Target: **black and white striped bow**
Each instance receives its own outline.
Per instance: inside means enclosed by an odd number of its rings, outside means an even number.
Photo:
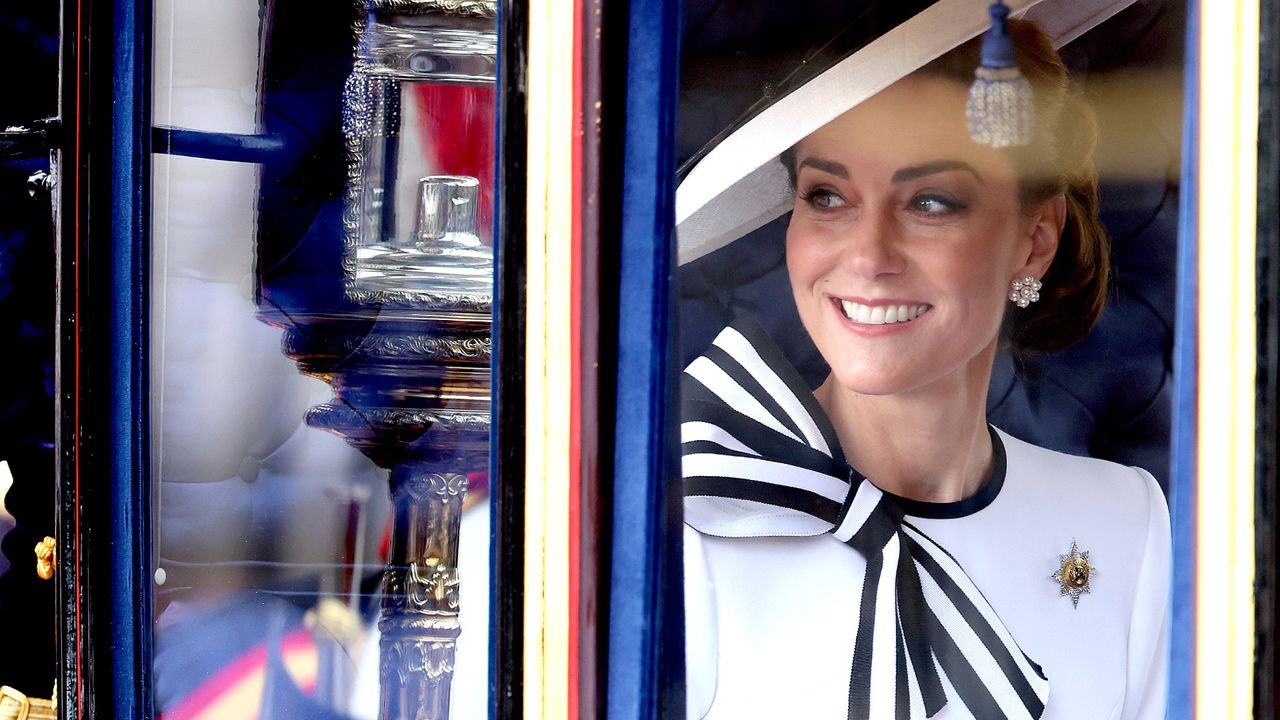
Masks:
[[[681,426],[686,517],[698,530],[715,535],[759,535],[761,530],[735,521],[734,514],[754,508],[767,509],[774,535],[814,535],[828,532],[866,557],[850,680],[848,717],[852,719],[933,717],[949,700],[937,670],[944,672],[960,702],[977,718],[1041,718],[1050,687],[1040,667],[1021,651],[1009,632],[954,558],[906,519],[896,501],[853,470],[843,458],[834,430],[814,396],[771,340],[751,321],[740,319],[717,336],[711,348],[685,369]]]

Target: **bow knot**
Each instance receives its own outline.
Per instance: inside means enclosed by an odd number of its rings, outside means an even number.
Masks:
[[[859,478],[850,485],[856,489],[849,494],[840,519],[830,532],[866,557],[880,552],[893,536],[900,532],[904,514],[897,504],[870,482]],[[859,505],[869,505],[869,512],[860,512]]]
[[[707,353],[688,365],[683,395],[681,428],[687,523],[710,535],[760,535],[761,527],[742,529],[732,521],[744,509],[766,507],[784,534],[830,534],[866,559],[849,683],[849,719],[891,718],[914,720],[933,716],[954,698],[980,718],[1041,718],[1050,688],[1041,668],[1022,652],[993,609],[953,557],[910,522],[896,499],[856,473],[841,455],[834,428],[803,381],[772,342],[754,323],[740,319],[720,333]],[[949,698],[941,677],[947,678],[956,697]]]

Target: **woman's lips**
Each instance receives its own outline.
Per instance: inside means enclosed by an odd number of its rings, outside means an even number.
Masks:
[[[893,325],[911,322],[931,309],[931,305],[920,303],[904,303],[888,302],[872,304],[837,298],[833,298],[839,310],[848,320],[856,325],[867,326]]]

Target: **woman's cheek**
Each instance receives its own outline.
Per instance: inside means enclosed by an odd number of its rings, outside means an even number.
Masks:
[[[839,255],[839,243],[827,234],[808,229],[799,231],[789,232],[787,238],[787,262],[792,271],[793,278],[800,278],[824,271],[835,263]]]

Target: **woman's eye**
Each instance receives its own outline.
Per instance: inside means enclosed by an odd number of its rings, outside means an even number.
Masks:
[[[812,207],[822,210],[833,209],[845,205],[844,199],[835,192],[825,188],[817,188],[803,193],[801,198],[804,202]]]
[[[964,205],[948,197],[934,194],[923,194],[913,197],[910,203],[910,208],[916,212],[927,215],[938,215],[952,213],[964,209]]]

